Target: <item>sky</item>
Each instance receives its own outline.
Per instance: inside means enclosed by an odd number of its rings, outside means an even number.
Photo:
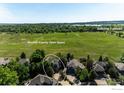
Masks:
[[[103,4],[97,3],[98,4],[92,3],[74,3],[76,4],[68,3],[19,3],[11,3],[7,4],[7,3],[5,4],[0,4],[0,23],[63,23],[68,22],[66,23],[77,22],[82,22],[99,21],[103,21],[120,20],[124,20],[124,4],[111,4],[101,3]]]

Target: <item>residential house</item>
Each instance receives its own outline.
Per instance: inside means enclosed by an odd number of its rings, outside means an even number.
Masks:
[[[75,76],[76,72],[76,68],[78,68],[78,67],[82,69],[84,69],[86,67],[76,59],[72,59],[74,60],[69,60],[71,61],[67,63],[67,68],[66,72],[68,75],[72,75]]]
[[[8,58],[0,58],[0,65],[5,65],[9,63],[10,61],[10,59]]]
[[[96,79],[94,80],[96,84],[97,85],[107,85],[107,83],[105,79]]]
[[[28,81],[25,85],[57,85],[59,83],[54,79],[45,75],[42,75],[40,74],[38,75],[32,79]]]
[[[19,63],[22,64],[26,63],[30,63],[29,59],[27,58],[21,58],[20,60],[19,58]]]
[[[115,66],[117,70],[118,70],[120,74],[124,75],[124,63],[115,63]]]
[[[93,69],[95,73],[97,79],[103,78],[107,78],[107,75],[106,75],[104,67],[103,67],[100,65],[96,63],[93,65]]]
[[[95,62],[104,68],[106,71],[107,69],[108,63],[103,61],[97,61],[99,62]]]

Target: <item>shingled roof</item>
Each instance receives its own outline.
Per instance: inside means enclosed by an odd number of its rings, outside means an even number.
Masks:
[[[93,69],[97,72],[105,72],[105,70],[101,65],[97,64],[96,63]]]
[[[42,75],[40,74],[38,75],[26,83],[26,85],[57,85],[57,81],[54,79],[45,75]]]
[[[96,79],[94,80],[97,85],[107,85],[107,84],[106,80],[102,79]]]
[[[78,61],[77,59],[73,59],[72,61],[71,59],[69,63],[68,61],[67,67],[71,67],[75,68],[80,67],[81,69],[85,68],[83,64]]]
[[[115,63],[116,68],[120,71],[124,71],[124,63]]]
[[[10,59],[6,58],[0,58],[0,65],[5,65],[9,63],[10,61]]]

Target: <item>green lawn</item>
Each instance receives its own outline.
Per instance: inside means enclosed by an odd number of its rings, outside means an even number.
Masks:
[[[83,56],[87,56],[87,54],[90,54],[93,58],[97,58],[99,55],[103,55],[111,57],[115,59],[119,59],[122,53],[124,53],[124,39],[116,36],[107,34],[103,32],[84,32],[82,33],[77,32],[73,33],[58,33],[40,34],[14,34],[0,33],[0,56],[3,57],[11,57],[20,56],[18,55],[22,52],[25,52],[27,55],[28,57],[32,52],[33,50],[38,49],[44,49],[48,55],[50,53],[55,53],[60,52],[65,53],[70,52],[74,54],[74,56],[78,58]],[[26,43],[29,41],[31,42],[35,41],[44,42],[55,41],[65,42],[65,44],[32,44]]]

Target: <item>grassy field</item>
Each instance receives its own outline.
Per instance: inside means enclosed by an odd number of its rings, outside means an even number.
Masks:
[[[98,58],[99,55],[103,55],[111,57],[115,59],[119,59],[122,53],[124,53],[124,39],[116,36],[107,34],[103,32],[84,32],[82,33],[77,32],[73,33],[58,33],[40,34],[22,34],[24,33],[18,34],[14,34],[0,33],[0,56],[3,57],[13,57],[20,56],[18,55],[22,52],[25,52],[27,55],[28,56],[36,49],[44,49],[48,55],[50,53],[55,53],[60,52],[65,53],[70,52],[74,54],[74,56],[78,58],[83,56],[87,56],[87,54],[89,54],[94,58]],[[27,42],[35,42],[33,41],[44,42],[48,42],[53,41],[57,42],[57,41],[61,42],[65,42],[65,44],[51,44],[29,43]]]

